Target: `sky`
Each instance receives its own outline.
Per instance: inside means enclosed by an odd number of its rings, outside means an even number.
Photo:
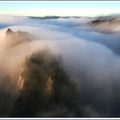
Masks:
[[[102,15],[115,14],[119,14],[120,12],[120,2],[118,1],[107,1],[109,2],[101,1],[33,1],[29,2],[21,1],[10,1],[12,2],[6,1],[8,2],[1,1],[0,4],[0,15],[6,15],[23,16],[49,16],[53,15],[58,16],[89,16],[89,17]]]

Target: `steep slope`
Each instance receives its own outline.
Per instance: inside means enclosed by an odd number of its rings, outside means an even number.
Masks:
[[[46,117],[47,115],[50,116],[69,116],[67,112],[68,107],[72,111],[75,103],[72,100],[71,102],[71,98],[74,92],[74,87],[70,82],[68,79],[69,79],[61,65],[60,65],[58,60],[54,57],[53,56],[50,52],[45,50],[45,51],[38,52],[33,54],[28,58],[26,58],[24,69],[21,71],[20,78],[22,86],[20,88],[19,94],[13,108],[13,110],[11,114],[11,116],[27,117],[32,116],[41,116]],[[65,110],[66,108],[65,112],[63,109],[63,113],[58,112],[58,113],[55,112],[51,114],[42,114],[46,112],[50,112],[54,109],[52,108],[57,109],[61,107],[62,105]],[[72,112],[76,112],[75,110]],[[56,107],[56,108],[53,107],[57,106]]]

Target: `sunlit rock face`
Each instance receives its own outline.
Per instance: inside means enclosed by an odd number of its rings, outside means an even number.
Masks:
[[[22,78],[21,73],[21,69],[25,60],[26,56],[27,55],[25,54],[30,55],[28,54],[32,52],[28,49],[29,47],[29,41],[30,43],[33,38],[33,35],[29,34],[28,32],[20,31],[16,31],[13,29],[6,29],[6,28],[2,31],[1,29],[0,34],[0,109],[0,115],[1,117],[10,116],[10,114],[13,108],[15,102],[19,94],[20,89],[22,89],[22,85],[24,84],[23,80],[21,80]]]
[[[72,106],[74,104],[69,104],[70,100],[70,98],[74,90],[73,88],[71,89],[72,86],[70,82],[69,84],[68,78],[69,79],[63,69],[56,57],[52,55],[49,51],[45,50],[45,51],[35,53],[31,55],[32,56],[26,58],[25,64],[23,69],[21,72],[19,79],[19,93],[17,99],[15,103],[12,111],[11,116],[44,116],[44,112],[49,111],[55,106],[59,106],[57,108],[62,105],[64,107],[71,107],[67,105],[71,105]],[[62,115],[61,114],[62,113],[57,114],[58,116],[62,116],[63,115],[66,114],[67,115],[65,110],[65,114],[63,111]],[[52,114],[49,115],[53,116],[56,116],[56,112]]]

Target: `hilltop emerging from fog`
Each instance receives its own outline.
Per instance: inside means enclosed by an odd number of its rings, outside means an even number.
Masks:
[[[113,14],[111,15],[106,16],[90,17],[74,16],[62,16],[64,17],[58,16],[53,16],[37,17],[29,17],[32,19],[41,20],[54,19],[58,20],[56,19],[64,19],[69,21],[70,23],[70,19],[72,21],[77,21],[78,23],[81,22],[81,21],[83,18],[87,20],[87,21],[86,23],[93,27],[93,28],[102,32],[113,32],[117,33],[120,32],[120,14]]]
[[[49,21],[49,23],[53,21],[54,21],[56,25],[57,24],[60,22],[68,24],[69,23],[73,25],[86,25],[90,26],[96,30],[98,30],[102,32],[106,32],[110,33],[108,32],[119,33],[120,31],[120,15],[118,14],[112,14],[114,15],[102,16],[94,17],[90,17],[74,16],[52,16],[36,17],[31,17],[33,16],[28,17],[24,17],[10,16],[0,16],[1,20],[0,18],[0,28],[4,28],[5,27],[16,24],[17,25],[21,24],[22,21],[27,22],[32,22],[32,19],[34,23],[34,20],[41,22],[44,20],[48,23]]]
[[[99,30],[106,32],[117,32],[115,33],[120,32],[120,15],[111,15],[109,16],[101,16],[96,18],[92,21],[90,23],[88,23],[96,29]]]

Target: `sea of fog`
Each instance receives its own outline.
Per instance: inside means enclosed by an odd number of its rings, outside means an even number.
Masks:
[[[74,104],[74,108],[67,108],[63,105],[58,105],[52,109],[46,112],[44,109],[44,115],[42,111],[42,114],[45,118],[48,114],[48,116],[57,117],[63,116],[64,117],[68,116],[81,117],[120,117],[120,38],[119,34],[109,33],[105,33],[97,31],[87,24],[94,18],[69,18],[47,19],[34,19],[26,17],[0,16],[0,78],[0,116],[9,116],[11,109],[12,109],[17,96],[18,89],[17,84],[19,75],[22,68],[21,67],[25,60],[26,56],[29,56],[36,51],[40,51],[46,49],[56,56],[60,57],[61,61],[60,61],[63,68],[69,77],[69,82],[74,84],[75,88],[70,88],[75,90],[77,94],[68,94],[73,102]],[[13,32],[20,31],[28,32],[32,36],[30,40],[21,40],[21,42],[17,44],[12,46],[12,42],[9,41],[6,36],[6,31],[9,27]],[[10,97],[3,95],[8,92],[9,96],[15,96],[8,99],[5,99]],[[41,116],[41,110],[34,116]],[[16,41],[16,39],[12,38],[11,41]],[[58,89],[62,89],[61,87]]]

